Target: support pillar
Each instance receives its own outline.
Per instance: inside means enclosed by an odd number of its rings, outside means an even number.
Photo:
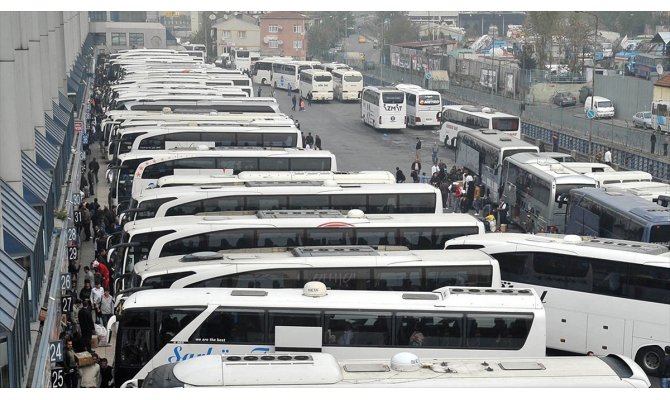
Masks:
[[[40,53],[42,62],[40,64],[40,72],[42,79],[42,94],[41,99],[44,112],[50,115],[52,111],[51,92],[51,79],[50,68],[51,62],[49,47],[49,23],[48,12],[38,12],[38,27],[40,35]]]
[[[18,134],[21,146],[21,150],[26,152],[31,159],[35,160],[35,138],[33,128],[33,122],[30,115],[33,111],[31,107],[31,96],[29,70],[30,66],[29,59],[29,39],[31,27],[31,17],[30,12],[18,12],[18,45],[15,49],[15,64],[16,82],[14,99],[16,100],[16,106],[18,110],[23,110],[18,118]]]
[[[28,48],[29,66],[28,70],[29,76],[30,94],[31,108],[30,106],[31,121],[33,128],[43,134],[45,133],[44,120],[44,106],[42,100],[43,93],[42,90],[43,85],[42,78],[41,65],[43,62],[40,47],[39,12],[31,11],[30,16],[31,21],[30,28]],[[34,141],[34,134],[31,133]]]

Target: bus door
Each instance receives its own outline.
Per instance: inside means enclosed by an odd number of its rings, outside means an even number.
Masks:
[[[498,191],[500,187],[500,176],[496,173],[496,169],[482,163],[481,168],[481,174],[480,176],[483,184],[487,189],[489,201],[495,204],[499,203],[499,193]]]

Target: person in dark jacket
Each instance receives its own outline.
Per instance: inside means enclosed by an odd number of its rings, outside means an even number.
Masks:
[[[110,388],[114,387],[113,384],[113,369],[108,364],[107,358],[102,358],[100,361],[100,369],[101,381],[100,388]]]
[[[89,279],[85,279],[84,283],[84,287],[83,287],[80,292],[79,297],[83,302],[85,299],[90,299],[91,291],[92,291],[91,282]]]
[[[396,182],[399,183],[404,183],[406,180],[406,178],[404,174],[399,168],[400,167],[396,167]]]
[[[315,137],[314,149],[318,150],[322,150],[322,144],[320,136],[317,134]],[[667,148],[667,143],[666,146]]]
[[[670,388],[670,346],[665,346],[665,354],[663,359],[661,360],[661,364],[659,369],[660,383],[660,388]]]
[[[84,307],[80,310],[78,314],[78,318],[80,326],[82,338],[86,351],[90,352],[92,351],[91,344],[91,339],[95,328],[91,312],[90,298],[85,300],[84,301]]]

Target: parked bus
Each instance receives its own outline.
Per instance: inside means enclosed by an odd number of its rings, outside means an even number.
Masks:
[[[598,187],[607,187],[613,184],[632,182],[651,182],[653,177],[649,173],[641,171],[616,171],[614,172],[598,172],[586,173],[585,175],[595,179]]]
[[[657,68],[659,64],[663,67],[663,71],[667,71],[670,70],[670,56],[666,56],[659,54],[642,53],[635,55],[634,66],[635,76],[644,78],[649,80],[653,77],[658,77]]]
[[[231,49],[230,53],[231,61],[233,68],[242,71],[251,71],[251,64],[259,59],[260,59],[260,53],[257,51],[252,51],[245,49]]]
[[[439,126],[441,122],[442,106],[442,101],[440,93],[435,91],[425,89],[417,85],[405,84],[399,84],[395,87],[404,92],[406,97],[407,125],[411,127],[426,126]]]
[[[652,101],[651,114],[651,123],[652,129],[658,132],[663,132],[670,133],[670,101],[656,100],[658,101]]]
[[[657,202],[660,196],[666,196],[670,195],[670,184],[660,182],[646,181],[639,182],[634,182],[614,183],[608,186],[609,188],[621,189],[652,202]]]
[[[638,242],[567,235],[532,235],[509,233],[492,233],[449,240],[445,249],[479,249],[499,260],[503,286],[512,287],[532,287],[540,294],[547,312],[547,348],[582,354],[592,351],[597,355],[616,353],[632,358],[650,375],[656,375],[664,355],[664,347],[670,345],[670,316],[668,312],[670,301],[670,256],[667,246]]]
[[[203,44],[182,44],[182,46],[187,51],[185,52],[193,51],[197,51],[202,53],[204,58],[208,57],[207,56],[207,49],[205,45]]]
[[[376,129],[402,129],[406,128],[406,105],[405,96],[403,92],[393,87],[382,87],[368,86],[363,88],[361,99],[361,109],[362,121]]]
[[[217,253],[167,257],[139,262],[134,267],[133,287],[149,288],[222,287],[245,288],[301,288],[309,281],[322,281],[328,288],[337,290],[430,291],[447,286],[500,287],[500,275],[497,260],[478,250],[451,250],[448,257],[444,257],[444,250],[377,250],[367,246],[315,246],[311,247],[298,247],[281,251],[255,251],[240,253]]]
[[[151,159],[139,164],[135,171],[132,187],[132,194],[139,194],[142,188],[154,186],[158,178],[170,175],[183,174],[225,174],[236,175],[243,171],[337,171],[335,155],[326,150],[315,151],[293,148],[270,149],[262,148],[225,148],[216,150],[196,151],[187,151],[175,149],[175,151],[139,151],[126,154],[131,155],[137,153],[139,158],[146,154],[150,154]]]
[[[611,238],[670,245],[670,209],[653,203],[634,195],[617,189],[591,188],[570,190],[566,221],[565,233],[589,236],[588,235],[604,238]]]
[[[156,217],[217,213],[250,214],[262,210],[334,209],[345,212],[356,207],[367,214],[407,214],[428,213],[439,214],[443,212],[441,191],[429,184],[382,184],[338,185],[333,181],[321,181],[319,182],[248,182],[242,186],[232,186],[178,187],[154,189],[132,200],[129,209],[138,209],[138,212],[126,213],[124,222]]]
[[[146,219],[127,223],[124,227],[121,242],[108,256],[110,261],[115,260],[116,270],[125,273],[132,272],[135,264],[140,260],[206,251],[230,250],[250,248],[345,245],[404,246],[411,250],[442,249],[446,240],[464,235],[484,232],[483,223],[468,214],[415,214],[365,215],[359,210],[353,210],[345,215],[334,210],[302,211],[286,211],[259,211],[257,215],[229,216],[184,216]]]
[[[301,71],[308,69],[319,68],[320,62],[316,61],[274,61],[272,65],[271,83],[273,87],[286,90],[294,91],[298,90],[300,75]]]
[[[459,131],[469,129],[476,129],[495,130],[502,131],[521,140],[521,128],[520,117],[503,113],[492,108],[466,105],[448,105],[443,107],[441,118],[442,123],[439,135],[439,140],[448,148],[452,148],[456,147],[455,141]]]
[[[272,81],[272,73],[273,69],[272,66],[273,62],[286,62],[293,61],[293,57],[280,57],[265,57],[253,63],[251,69],[251,77],[254,84],[259,85],[270,85]]]
[[[353,71],[353,68],[343,63],[334,62],[330,63],[325,63],[321,64],[320,68],[331,73],[335,70],[342,70]]]
[[[535,153],[539,151],[538,147],[530,144],[520,139],[515,138],[501,131],[464,129],[458,132],[458,140],[456,148],[456,164],[462,166],[473,174],[480,177],[484,190],[482,194],[490,203],[498,204],[504,183],[503,176],[501,170],[504,160],[511,155],[519,153]]]
[[[158,367],[147,373],[145,380],[133,379],[122,384],[121,388],[189,388],[198,387],[215,388],[246,387],[281,388],[347,388],[351,389],[378,388],[389,390],[399,388],[415,389],[419,384],[423,389],[452,388],[544,388],[648,388],[651,384],[644,371],[629,358],[614,354],[598,357],[573,357],[493,358],[441,358],[429,357],[430,368],[419,367],[426,361],[410,353],[396,354],[390,359],[361,359],[338,362],[333,355],[326,353],[276,353],[272,355],[259,356],[252,354],[238,356],[218,355],[207,355]],[[512,375],[510,371],[524,371]]]
[[[186,112],[198,112],[197,110],[208,113],[215,112],[258,113],[280,113],[276,99],[263,97],[257,98],[233,98],[217,100],[182,100],[178,99],[170,100],[156,100],[150,99],[125,102],[123,110],[138,111],[149,111],[160,112],[166,109],[173,111]]]
[[[540,300],[532,289],[486,289],[448,287],[432,292],[415,292],[327,290],[315,282],[302,289],[229,289],[225,288],[161,289],[140,291],[131,295],[124,305],[119,321],[115,348],[114,379],[118,386],[130,379],[143,379],[147,373],[158,366],[208,354],[242,355],[254,352],[261,356],[285,349],[308,351],[310,347],[340,359],[388,358],[401,351],[411,351],[421,357],[544,357],[546,342],[545,313]],[[411,338],[416,329],[424,329],[422,347],[413,346]]]
[[[600,173],[607,172],[609,173],[617,171],[614,168],[606,164],[593,162],[562,162],[561,164],[575,172],[582,174],[593,173]]]
[[[573,171],[551,158],[540,158],[533,154],[519,153],[508,157],[503,161],[502,176],[502,182],[505,182],[503,195],[509,206],[508,214],[511,221],[520,227],[526,232],[534,233],[538,232],[563,233],[565,228],[565,220],[566,208],[564,204],[571,189],[586,187],[595,187],[596,183],[594,179]]]
[[[307,99],[310,92],[312,95],[312,100],[317,100],[329,101],[333,100],[333,78],[330,72],[325,71],[321,69],[305,69],[300,72],[299,83],[299,94],[301,98]]]
[[[349,100],[360,100],[363,89],[363,77],[361,73],[352,69],[350,70],[338,69],[331,71],[333,78],[333,92],[334,98],[342,102]]]
[[[148,132],[136,137],[132,145],[131,151],[144,150],[169,150],[173,148],[197,148],[204,145],[209,148],[232,147],[296,148],[302,148],[302,136],[300,130],[294,127],[246,127],[209,126],[205,127],[166,127],[147,129]]]

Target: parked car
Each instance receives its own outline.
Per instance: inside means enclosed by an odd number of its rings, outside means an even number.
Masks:
[[[579,94],[579,100],[580,104],[584,104],[587,97],[591,96],[593,94],[592,89],[590,86],[584,86],[580,89]]]
[[[576,104],[576,97],[570,92],[557,92],[553,97],[553,98],[552,102],[557,105],[562,107],[571,106],[575,106]]]
[[[638,112],[633,116],[632,120],[635,127],[639,127],[647,129],[651,129],[652,128],[651,121],[651,111],[644,111],[642,112]]]
[[[595,114],[595,118],[613,118],[615,114],[615,109],[612,101],[606,98],[599,96],[593,96],[593,102],[591,95],[585,99],[584,108],[584,112],[588,114],[589,111],[593,111]]]

